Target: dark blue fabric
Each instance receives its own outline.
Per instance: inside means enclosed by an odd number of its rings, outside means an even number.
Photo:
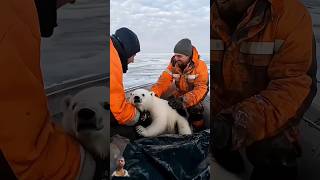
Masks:
[[[127,169],[131,179],[137,179],[141,180],[146,179],[159,180],[180,179],[209,179],[209,161],[207,160],[209,144],[210,133],[206,131],[204,131],[191,135],[165,135],[153,138],[145,138],[137,140],[127,146],[123,154],[126,161],[125,169]]]

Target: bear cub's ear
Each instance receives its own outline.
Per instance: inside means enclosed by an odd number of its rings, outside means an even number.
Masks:
[[[69,95],[65,97],[63,101],[63,107],[64,109],[68,109],[71,104],[72,98],[73,97]]]

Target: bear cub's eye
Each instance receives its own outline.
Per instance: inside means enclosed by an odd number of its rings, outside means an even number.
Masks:
[[[146,95],[142,94],[143,97]]]

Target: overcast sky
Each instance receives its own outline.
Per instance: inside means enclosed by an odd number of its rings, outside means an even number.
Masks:
[[[121,27],[127,27],[135,32],[139,38],[141,46],[141,53],[157,53],[172,52],[175,45],[179,40],[186,37],[190,39],[195,47],[196,46],[201,53],[209,53],[210,45],[210,4],[210,0],[111,0],[110,8],[110,24],[111,26],[110,33],[113,34],[115,30]]]

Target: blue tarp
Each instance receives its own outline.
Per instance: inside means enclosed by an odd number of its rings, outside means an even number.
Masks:
[[[209,179],[210,176],[208,156],[210,132],[206,131],[204,131],[191,135],[165,135],[153,138],[143,138],[135,141],[128,144],[123,154],[126,161],[125,169],[127,169],[131,179],[137,179],[142,180],[146,179],[159,180],[165,180],[176,179],[180,180],[185,179]]]

